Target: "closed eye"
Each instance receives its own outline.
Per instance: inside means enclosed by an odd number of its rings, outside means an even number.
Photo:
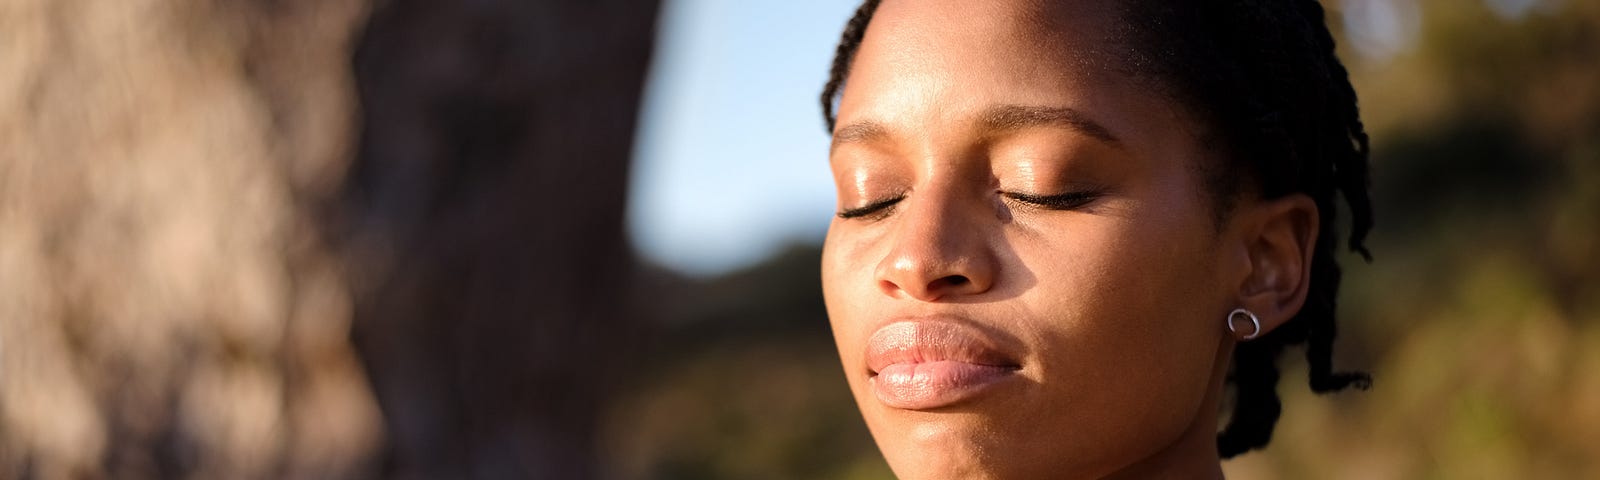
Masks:
[[[836,214],[840,219],[851,219],[864,217],[878,213],[886,213],[885,210],[904,199],[905,195],[898,195],[893,197],[881,200],[859,207],[842,210]]]
[[[1104,191],[1088,190],[1049,195],[1039,195],[1016,192],[1000,192],[1004,197],[1034,206],[1050,210],[1072,210],[1082,208],[1104,195]]]

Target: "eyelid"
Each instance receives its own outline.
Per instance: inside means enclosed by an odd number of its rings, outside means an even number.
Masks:
[[[1102,189],[1087,189],[1055,194],[1044,195],[1004,191],[1000,192],[1004,197],[1040,208],[1051,210],[1072,210],[1081,208],[1104,196],[1106,192]]]
[[[905,194],[898,194],[892,197],[876,201],[860,207],[845,209],[837,213],[837,216],[842,219],[851,219],[865,217],[882,211],[887,208],[892,206],[905,198]]]

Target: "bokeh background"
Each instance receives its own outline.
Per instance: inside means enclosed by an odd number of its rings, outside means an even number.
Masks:
[[[489,0],[0,0],[0,478],[380,478],[891,479],[849,397],[828,333],[818,282],[819,244],[833,207],[817,93],[851,1],[613,0],[586,2]],[[1310,395],[1298,358],[1286,356],[1285,413],[1271,447],[1224,463],[1232,478],[1596,478],[1600,468],[1600,3],[1584,0],[1340,0],[1327,2],[1374,141],[1375,263],[1348,257],[1337,364],[1375,373],[1372,391]]]

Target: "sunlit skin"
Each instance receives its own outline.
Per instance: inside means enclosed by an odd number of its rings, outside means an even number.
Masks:
[[[1105,57],[1104,32],[1119,19],[1103,2],[888,0],[879,9],[865,35],[842,95],[830,158],[841,214],[831,222],[821,271],[828,314],[851,390],[880,449],[899,478],[1221,478],[1214,436],[1231,347],[1254,328],[1245,321],[1236,335],[1227,328],[1228,311],[1242,307],[1257,313],[1266,332],[1292,317],[1306,299],[1312,242],[1318,229],[1315,203],[1301,194],[1266,201],[1243,191],[1219,223],[1216,202],[1198,170],[1219,151],[1205,146],[1205,127],[1176,102]],[[887,357],[868,354],[909,341],[946,342],[952,337],[958,351],[983,350],[996,356],[931,364],[923,353]],[[955,372],[956,386],[916,377]],[[878,378],[878,367],[903,377]]]

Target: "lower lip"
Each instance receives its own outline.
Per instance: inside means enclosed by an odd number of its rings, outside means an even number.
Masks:
[[[913,410],[926,410],[954,405],[977,396],[1014,376],[1016,369],[1012,367],[981,365],[956,361],[931,361],[914,363],[899,363],[886,366],[870,379],[871,387],[879,401],[890,407]]]

